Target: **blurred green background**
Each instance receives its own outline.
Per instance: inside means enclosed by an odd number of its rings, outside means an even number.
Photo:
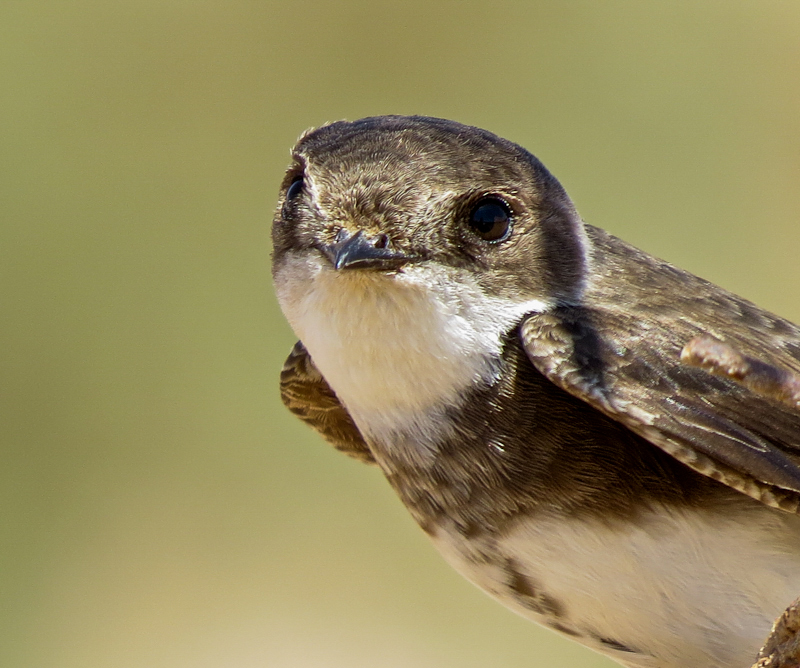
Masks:
[[[765,0],[688,2],[594,1],[320,2],[138,0],[53,2],[5,0],[0,9],[0,666],[32,668],[275,668],[608,667],[613,664],[514,616],[449,571],[376,472],[333,451],[282,408],[277,393],[277,372],[294,339],[277,307],[270,286],[268,229],[288,151],[300,131],[326,121],[386,113],[434,114],[485,127],[528,147],[560,178],[587,220],[796,321],[800,316],[800,2]]]

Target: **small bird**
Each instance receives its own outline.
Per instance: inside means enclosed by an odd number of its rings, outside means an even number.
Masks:
[[[561,184],[525,149],[484,130],[437,118],[384,116],[330,124],[304,134],[295,146],[273,224],[273,275],[280,306],[299,339],[281,372],[281,394],[286,406],[339,450],[378,467],[447,561],[469,580],[514,611],[629,666],[655,668],[750,667],[774,620],[800,593],[800,328],[583,222]]]

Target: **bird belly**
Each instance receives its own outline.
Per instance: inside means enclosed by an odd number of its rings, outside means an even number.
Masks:
[[[467,538],[443,525],[433,538],[444,557],[465,577],[516,612],[630,666],[658,668],[746,668],[752,664],[776,617],[800,594],[800,518],[744,500],[739,514],[667,508],[651,511],[630,522],[535,516],[521,519],[501,537]]]

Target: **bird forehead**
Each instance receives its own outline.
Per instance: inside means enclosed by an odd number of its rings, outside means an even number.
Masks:
[[[361,159],[357,156],[340,156],[335,154],[307,160],[305,171],[308,185],[318,210],[331,219],[369,219],[400,222],[430,217],[448,206],[462,194],[487,188],[477,181],[471,181],[448,173],[446,166],[436,166],[425,160],[403,160],[397,155],[385,152],[381,157],[373,153]]]
[[[353,122],[337,122],[310,132],[303,136],[295,147],[295,155],[313,172],[333,177],[339,186],[384,184],[384,191],[427,190],[433,192],[452,189],[456,185],[463,190],[497,187],[510,182],[527,180],[531,167],[524,149],[485,131],[449,121],[412,117],[384,117]]]
[[[318,210],[331,219],[371,219],[375,221],[406,220],[415,218],[428,208],[430,202],[435,200],[442,187],[438,184],[411,180],[403,173],[373,170],[368,164],[359,169],[331,171],[308,165],[307,176]]]
[[[372,146],[347,145],[343,146],[331,146],[325,151],[310,152],[303,155],[307,176],[321,187],[348,197],[372,195],[413,201],[422,194],[433,194],[444,191],[469,189],[481,185],[484,180],[477,174],[463,168],[463,162],[456,159],[446,151],[438,152],[431,151],[429,147],[416,151],[404,145],[392,146]]]

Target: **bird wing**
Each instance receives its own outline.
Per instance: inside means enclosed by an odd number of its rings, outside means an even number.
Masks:
[[[744,382],[731,371],[727,378],[719,358],[699,368],[680,360],[684,347],[698,337],[721,339],[723,348],[760,367],[761,376],[796,375],[800,366],[800,329],[711,284],[649,256],[596,229],[590,230],[595,246],[596,279],[582,305],[566,305],[527,317],[519,327],[523,347],[534,366],[550,381],[645,438],[691,468],[774,507],[796,513],[800,507],[800,410],[773,389],[759,392],[759,382]]]
[[[298,341],[287,358],[280,375],[280,391],[283,402],[291,412],[322,435],[325,439],[338,450],[365,463],[375,463],[370,450],[348,412],[339,401],[335,394],[316,367],[302,342]]]

